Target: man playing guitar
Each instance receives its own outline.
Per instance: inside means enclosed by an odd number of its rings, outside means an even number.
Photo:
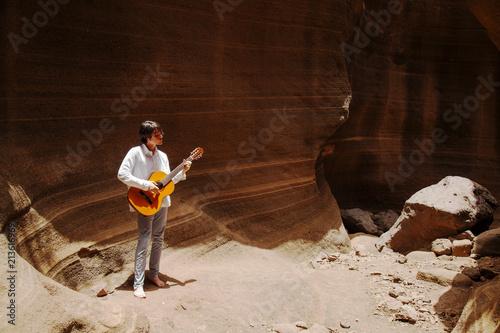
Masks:
[[[153,121],[146,121],[141,124],[139,133],[142,144],[129,150],[118,171],[118,179],[127,185],[130,190],[134,188],[142,194],[148,193],[153,197],[159,196],[161,189],[158,187],[159,183],[148,179],[155,172],[161,171],[166,174],[170,174],[169,162],[166,154],[156,148],[163,143],[163,132],[160,125]],[[171,204],[170,197],[167,195],[159,201],[159,206],[157,212],[151,215],[141,214],[137,208],[138,240],[135,257],[134,280],[134,296],[141,298],[146,297],[143,289],[145,274],[147,251],[150,238],[152,238],[152,245],[149,268],[149,279],[160,288],[166,285],[158,276],[165,228],[168,208]],[[175,183],[186,179],[186,173],[191,167],[191,161],[184,161],[182,171],[172,177],[171,181]],[[131,211],[134,204],[131,200]]]

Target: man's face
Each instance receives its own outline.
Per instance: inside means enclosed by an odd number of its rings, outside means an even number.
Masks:
[[[150,140],[153,144],[157,145],[161,145],[163,142],[163,134],[160,130],[156,129],[155,129]]]

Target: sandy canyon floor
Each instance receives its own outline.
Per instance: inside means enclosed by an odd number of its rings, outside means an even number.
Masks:
[[[168,285],[160,289],[148,281],[145,286],[147,299],[134,298],[132,290],[132,267],[120,274],[107,276],[106,280],[81,292],[95,296],[103,287],[111,293],[98,299],[103,302],[114,302],[124,307],[132,307],[146,314],[150,321],[151,332],[300,332],[308,328],[310,332],[345,332],[447,332],[451,330],[472,290],[447,287],[415,279],[417,271],[424,267],[438,267],[459,270],[463,267],[474,264],[474,260],[469,258],[401,260],[402,256],[395,253],[379,253],[372,247],[376,238],[368,236],[353,237],[353,246],[360,251],[347,254],[335,254],[318,251],[317,255],[303,261],[293,260],[279,250],[266,250],[243,245],[236,242],[221,240],[208,244],[182,249],[165,249],[162,258],[162,272],[160,276]],[[413,323],[396,320],[390,310],[391,299],[390,292],[401,291],[418,314],[418,320]],[[495,270],[500,268],[499,262],[495,262]]]

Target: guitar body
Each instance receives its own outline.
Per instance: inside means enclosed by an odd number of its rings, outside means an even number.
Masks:
[[[171,194],[174,190],[175,186],[172,180],[160,189],[160,194],[153,194],[152,192],[139,189],[140,188],[131,187],[128,192],[128,198],[129,202],[136,211],[143,215],[148,216],[155,214],[161,207],[163,198]],[[155,171],[148,180],[158,183],[168,175],[161,171]]]

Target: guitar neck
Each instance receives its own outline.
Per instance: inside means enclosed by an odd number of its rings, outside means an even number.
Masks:
[[[183,169],[185,162],[184,162],[179,165],[165,177],[159,182],[164,186],[166,185]],[[192,161],[192,157],[190,156],[184,161]]]

